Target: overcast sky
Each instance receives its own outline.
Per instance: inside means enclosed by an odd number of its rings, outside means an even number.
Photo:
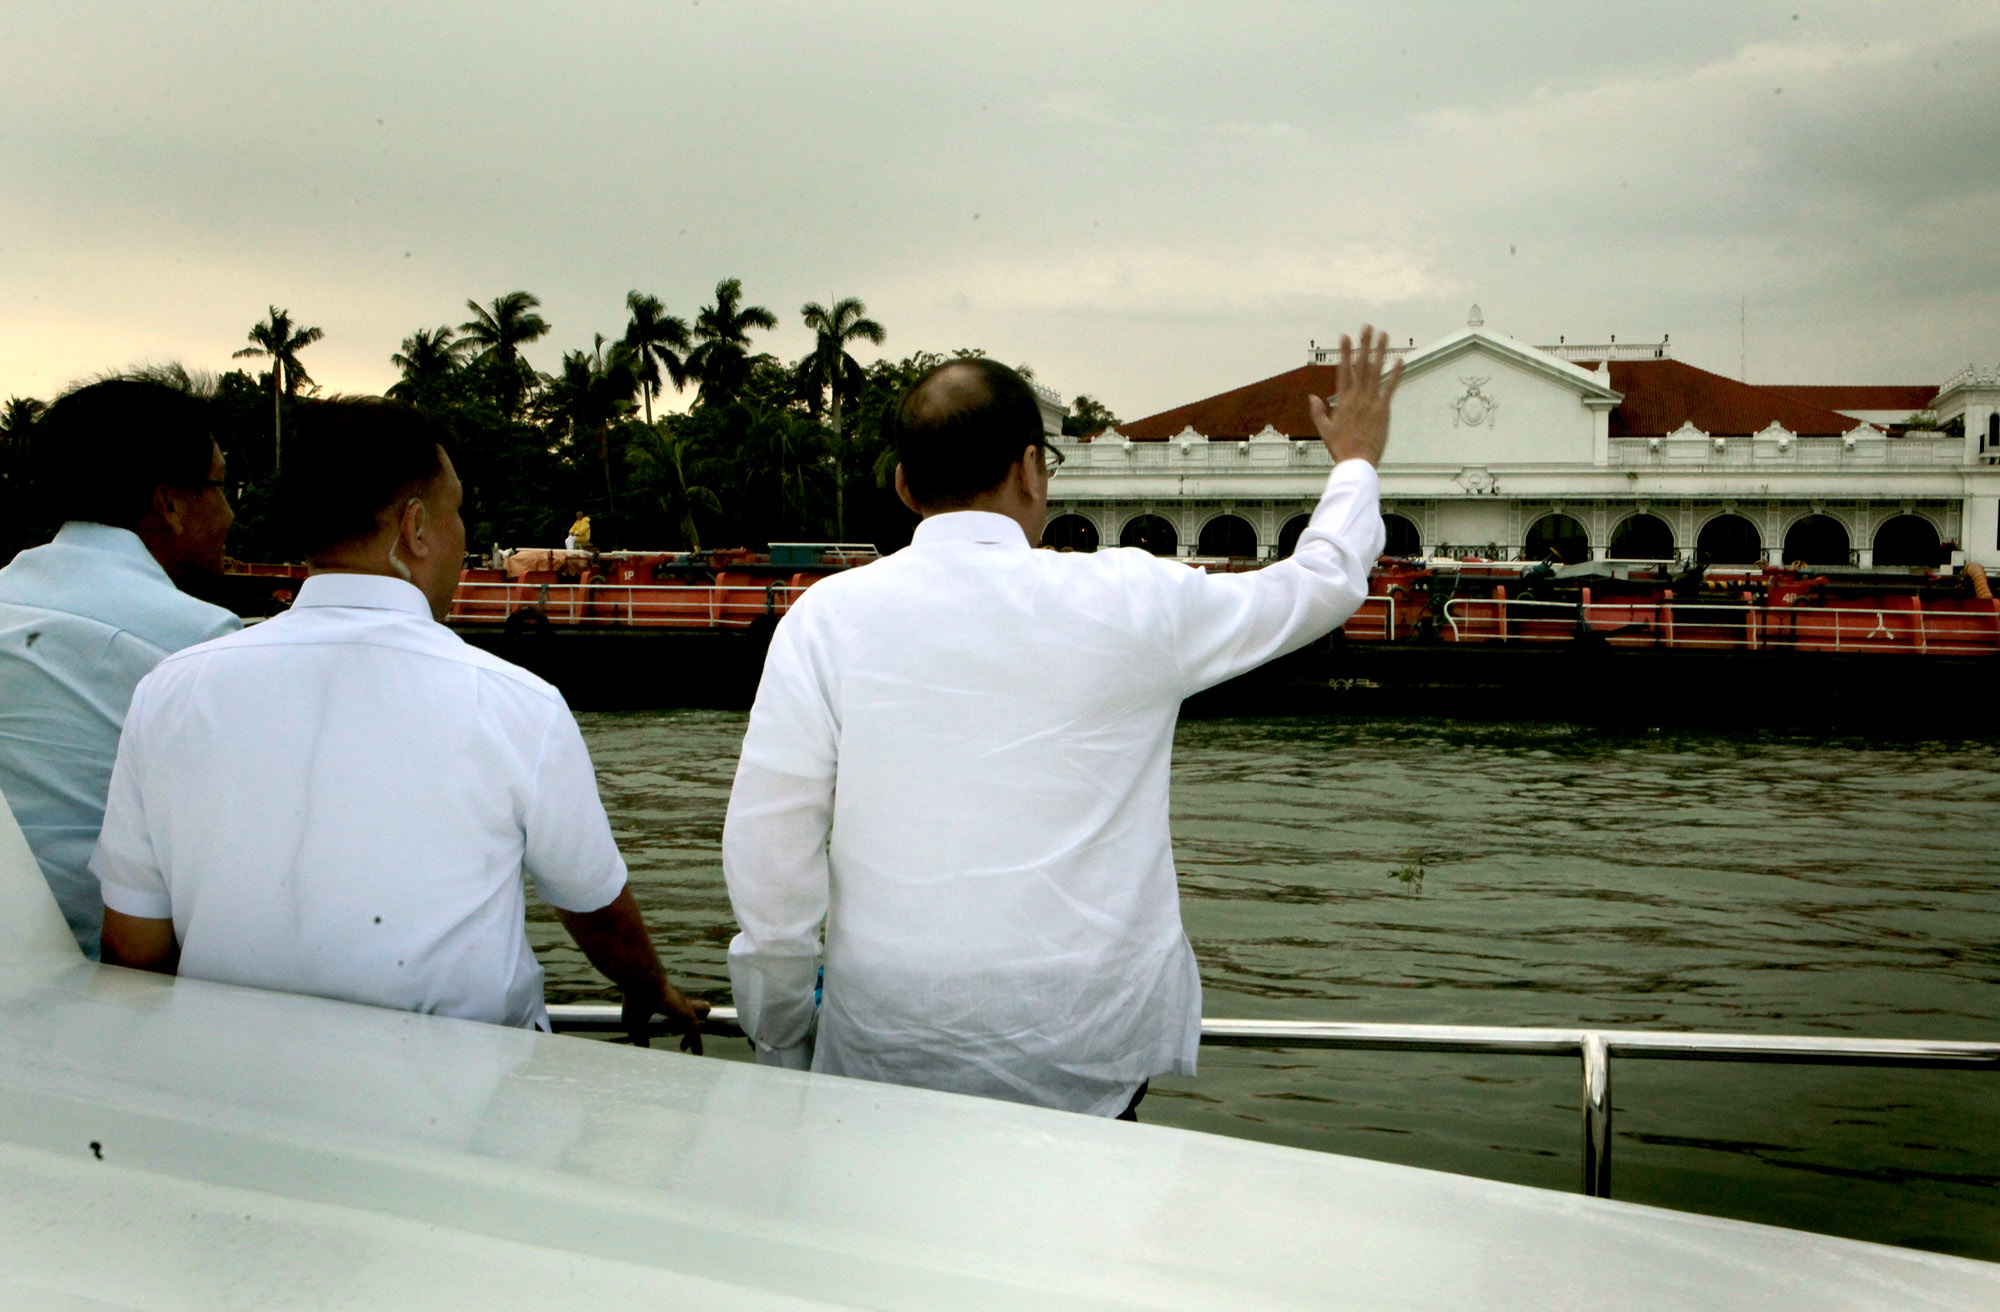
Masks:
[[[1659,338],[1693,364],[1766,382],[1925,382],[2000,357],[2000,3],[1294,4],[755,4],[714,1],[582,6],[158,5],[0,5],[0,394],[49,395],[77,376],[151,359],[220,370],[271,303],[327,333],[304,360],[325,388],[377,391],[395,379],[388,357],[413,328],[464,321],[465,301],[523,288],[540,295],[555,331],[529,355],[540,367],[623,327],[625,291],[640,287],[686,317],[729,275],[784,322],[762,344],[787,359],[805,351],[801,302],[859,295],[888,330],[885,355],[976,346],[1133,418],[1297,366],[1308,345],[1370,320],[1420,342],[1458,328],[1476,300],[1492,327],[1531,341]]]

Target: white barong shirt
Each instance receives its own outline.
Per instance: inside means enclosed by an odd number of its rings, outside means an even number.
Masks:
[[[894,556],[815,583],[777,625],[742,749],[722,843],[726,878],[740,929],[728,952],[735,1002],[764,1062],[802,1066],[819,1071],[1113,1116],[1151,1076],[1194,1073],[1200,1026],[1200,977],[1182,927],[1168,819],[1169,758],[1181,699],[1311,642],[1344,622],[1359,606],[1384,539],[1374,467],[1352,460],[1337,465],[1292,557],[1251,573],[1213,575],[1130,548],[1071,555],[1032,549],[1012,518],[973,511],[932,515]],[[824,1001],[814,1010],[824,921]]]
[[[97,882],[87,866],[100,829],[117,743],[137,683],[171,652],[241,629],[235,614],[180,591],[136,533],[122,527],[72,520],[49,543],[22,551],[0,571],[0,785],[72,931],[85,955],[98,957],[102,906]]]
[[[398,578],[330,573],[307,578],[288,612],[238,634],[169,657],[138,685],[118,752],[102,834],[92,861],[106,907],[131,916],[174,920],[182,975],[491,1022],[546,1027],[541,970],[526,939],[524,869],[546,903],[575,913],[597,910],[614,900],[627,881],[578,727],[558,691],[533,674],[471,647],[434,619],[420,590]]]

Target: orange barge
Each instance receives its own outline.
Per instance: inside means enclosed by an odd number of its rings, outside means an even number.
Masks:
[[[1348,643],[1477,646],[1571,645],[1709,652],[1771,651],[1976,656],[2000,654],[2000,605],[1976,565],[1963,571],[1755,566],[1681,569],[1646,563],[1600,562],[1577,566],[1384,559],[1372,571],[1370,597],[1342,631]],[[749,630],[775,622],[814,581],[877,558],[872,546],[775,543],[767,553],[734,548],[703,553],[516,551],[501,566],[465,569],[448,619],[471,632],[497,627],[511,634],[574,629]],[[289,565],[234,565],[230,592],[245,614],[269,614],[287,604],[306,571]],[[1249,562],[1194,559],[1192,567],[1231,572],[1259,567]]]

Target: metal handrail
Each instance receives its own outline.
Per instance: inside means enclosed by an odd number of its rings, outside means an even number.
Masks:
[[[2000,639],[1936,633],[1932,626],[1959,618],[1991,618],[1982,612],[1929,611],[1919,608],[1775,605],[1753,602],[1693,602],[1628,600],[1573,602],[1520,598],[1457,598],[1444,603],[1444,621],[1454,643],[1487,637],[1535,642],[1570,641],[1573,635],[1538,632],[1514,635],[1509,630],[1512,609],[1540,609],[1544,614],[1517,617],[1545,623],[1572,615],[1582,627],[1592,611],[1655,611],[1659,617],[1645,631],[1673,646],[1782,649],[1830,644],[1833,650],[1867,650],[1876,639],[1903,643],[1921,653],[1981,655],[1994,652]],[[1730,636],[1715,639],[1675,635],[1674,622],[1685,617],[1700,628],[1738,630]],[[1832,617],[1831,632],[1799,632],[1798,618]],[[1492,614],[1466,615],[1462,608],[1491,607]],[[1716,612],[1724,612],[1733,623],[1703,618]],[[1863,623],[1870,625],[1865,633],[1854,633]],[[1641,637],[1638,633],[1612,636]]]
[[[1203,1018],[1200,1042],[1215,1046],[1387,1050],[1529,1056],[1568,1056],[1580,1059],[1583,1081],[1582,1120],[1582,1193],[1608,1199],[1611,1185],[1611,1058],[2000,1071],[2000,1043],[1687,1032]],[[557,1032],[624,1032],[619,1007],[607,1004],[552,1004],[546,1009]],[[704,1026],[704,1033],[724,1037],[743,1036],[734,1007],[715,1007]]]
[[[760,588],[745,585],[584,583],[529,583],[462,581],[457,585],[448,619],[462,623],[503,622],[512,611],[517,590],[536,588],[534,607],[563,624],[639,627],[746,627],[760,619],[784,613],[806,589],[777,582]],[[635,608],[651,603],[682,603],[683,615],[642,615]],[[723,598],[754,591],[761,595],[754,607]],[[490,613],[474,612],[474,607],[497,608]]]
[[[1354,613],[1342,626],[1342,632],[1372,604],[1380,603],[1386,606],[1387,614],[1383,621],[1382,641],[1391,642],[1396,638],[1396,622],[1397,604],[1394,597],[1381,594],[1370,594],[1364,598]],[[1350,635],[1364,641],[1370,640],[1364,635]]]

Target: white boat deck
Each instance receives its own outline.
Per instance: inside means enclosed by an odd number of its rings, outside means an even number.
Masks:
[[[1135,1126],[990,1102],[99,967],[80,960],[5,808],[0,806],[0,1306],[11,1308],[790,1308],[901,1308],[1892,1309],[2000,1307],[2000,1266],[1158,1127]]]

